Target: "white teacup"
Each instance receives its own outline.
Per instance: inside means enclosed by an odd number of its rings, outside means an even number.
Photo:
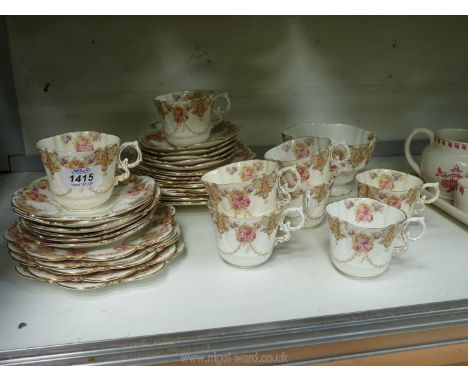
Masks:
[[[377,135],[373,132],[351,125],[332,123],[299,123],[290,127],[282,132],[283,140],[289,140],[293,138],[310,136],[326,138],[330,138],[333,143],[338,142],[345,142],[348,146],[350,150],[350,155],[345,166],[342,171],[337,177],[331,193],[332,196],[338,196],[345,195],[351,192],[353,188],[354,177],[358,171],[362,169],[368,162],[375,148],[377,141]],[[339,155],[340,159],[343,159],[346,153],[338,148],[334,150],[334,155]]]
[[[82,132],[71,132],[43,139],[37,142],[36,146],[40,152],[49,182],[50,189],[58,203],[64,207],[73,210],[91,209],[105,203],[111,196],[114,186],[130,176],[129,168],[137,166],[141,161],[141,153],[137,141],[120,144],[120,139],[116,136],[98,132],[84,131]],[[128,163],[128,159],[121,159],[121,153],[127,147],[131,147],[138,153],[135,162]],[[116,176],[116,166],[124,172]]]
[[[454,206],[463,212],[468,215],[468,178],[462,178],[457,180],[457,187],[454,193]]]
[[[300,175],[300,183],[299,190],[306,191],[313,186],[321,184],[330,180],[331,176],[339,174],[346,165],[350,155],[349,147],[343,143],[332,143],[329,138],[307,137],[303,137],[289,140],[282,143],[269,150],[265,154],[265,159],[279,162],[282,167],[295,166]],[[344,158],[338,159],[333,157],[333,151],[338,148],[344,151]]]
[[[199,91],[182,91],[161,95],[154,98],[154,102],[163,122],[163,130],[168,142],[177,147],[184,147],[207,141],[210,137],[211,129],[217,124],[223,120],[222,115],[230,110],[230,101],[227,93],[217,94],[213,91],[203,90]],[[219,107],[215,110],[215,103],[220,98],[224,99],[226,103],[226,107],[223,111]]]
[[[205,186],[209,197],[208,205],[230,216],[245,218],[253,217],[272,212],[276,210],[279,202],[284,205],[291,201],[291,193],[299,188],[299,175],[294,166],[283,168],[276,162],[265,160],[249,160],[229,164],[211,171],[203,175],[201,179]],[[290,171],[297,178],[293,186],[289,187],[283,176]]]
[[[424,183],[420,178],[403,172],[387,169],[373,169],[357,174],[355,178],[357,184],[358,196],[370,198],[381,201],[394,207],[401,209],[410,217],[423,211],[425,204],[429,204],[435,202],[439,197],[439,183]],[[422,190],[433,190],[433,195],[428,199],[426,195],[422,195]]]
[[[329,198],[331,189],[337,176],[347,164],[350,154],[349,147],[343,143],[339,143],[333,144],[329,138],[305,137],[294,139],[286,141],[269,150],[265,154],[265,159],[274,160],[280,163],[281,167],[294,166],[300,175],[299,189],[291,194],[291,206],[302,207],[305,217],[305,223],[303,228],[310,228],[319,224],[324,219],[324,210]],[[339,147],[344,152],[344,156],[340,159],[334,157],[332,152]],[[294,179],[287,177],[289,183],[294,185]]]
[[[424,217],[408,217],[403,211],[381,202],[367,198],[349,198],[327,205],[326,210],[329,218],[330,246],[331,259],[336,268],[345,274],[353,277],[366,278],[378,276],[387,269],[393,255],[406,250],[408,245],[408,240],[418,240],[425,234],[426,228]],[[421,233],[414,237],[410,236],[407,230],[410,223],[418,223],[422,228]],[[397,235],[401,238],[403,244],[397,245]]]
[[[304,216],[300,208],[281,208],[269,213],[250,218],[237,218],[229,216],[213,208],[209,208],[212,219],[215,229],[218,251],[220,257],[229,264],[239,267],[252,267],[257,266],[267,261],[271,256],[275,246],[290,240],[290,232],[301,228],[304,222]],[[291,226],[290,222],[285,219],[294,213],[299,217],[298,222],[295,226]],[[285,233],[281,236],[277,236],[278,229]]]
[[[304,214],[305,220],[303,228],[311,228],[316,226],[321,223],[325,216],[325,208],[328,202],[335,179],[333,175],[329,180],[321,183],[315,186],[312,186],[304,191],[300,190],[291,194],[292,199],[290,205],[292,207],[297,207],[301,208]],[[294,219],[292,223],[297,223]]]

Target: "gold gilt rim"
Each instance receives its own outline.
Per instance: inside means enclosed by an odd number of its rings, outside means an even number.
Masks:
[[[122,283],[129,282],[138,281],[154,276],[164,269],[166,264],[170,263],[172,261],[177,257],[184,252],[185,247],[184,246],[179,250],[177,250],[174,256],[167,260],[161,263],[158,263],[153,266],[157,270],[147,275],[143,273],[149,269],[140,270],[128,276],[118,280],[108,282],[98,283],[86,283],[93,286],[90,288],[84,288],[74,287],[70,286],[70,283],[62,283],[52,282],[47,280],[41,279],[35,276],[29,272],[28,273],[20,271],[18,267],[25,268],[19,265],[15,266],[15,269],[17,273],[26,278],[32,279],[38,281],[40,281],[73,290],[82,291],[101,288]],[[144,274],[140,278],[137,273]]]
[[[181,236],[180,230],[172,233],[161,242],[130,253],[124,254],[123,256],[115,257],[105,260],[93,258],[87,258],[71,259],[67,258],[58,261],[54,261],[41,259],[27,253],[24,249],[17,245],[10,243],[7,244],[8,252],[14,254],[24,261],[31,262],[41,267],[52,270],[59,270],[64,269],[71,270],[83,268],[98,268],[119,266],[124,266],[147,256],[152,253],[160,252],[165,248],[177,242]]]
[[[170,163],[190,160],[193,159],[204,159],[208,160],[211,158],[215,158],[224,155],[228,152],[235,149],[237,146],[237,140],[235,139],[223,145],[215,148],[215,149],[208,152],[202,152],[198,153],[194,151],[195,152],[189,152],[186,154],[178,154],[160,153],[149,151],[143,148],[142,147],[142,152],[145,156],[149,156],[163,162]]]
[[[168,162],[163,159],[155,158],[157,157],[147,155],[143,155],[143,162],[149,163],[162,166],[164,168],[172,169],[172,167],[177,168],[191,168],[197,166],[196,168],[203,168],[200,166],[217,162],[221,160],[227,160],[232,157],[237,150],[237,146],[223,153],[224,154],[208,158],[190,158],[185,160],[175,161]]]
[[[161,190],[155,181],[154,186],[153,192],[150,193],[149,197],[143,200],[143,202],[129,208],[124,211],[118,213],[112,212],[108,214],[99,216],[88,216],[84,218],[80,218],[78,217],[74,218],[64,217],[40,216],[24,212],[20,210],[15,206],[11,202],[11,207],[13,211],[22,217],[29,220],[37,219],[38,220],[51,223],[56,223],[61,225],[66,224],[93,224],[100,223],[109,219],[115,219],[113,220],[121,219],[125,215],[141,207],[149,202],[155,198],[159,198],[161,194]],[[151,175],[147,177],[152,178]]]
[[[156,206],[140,216],[135,218],[135,220],[110,229],[96,232],[84,233],[85,232],[65,233],[60,233],[53,231],[42,230],[31,227],[28,223],[21,219],[19,219],[20,225],[29,232],[37,236],[38,238],[51,241],[58,240],[66,242],[68,241],[73,242],[93,242],[97,240],[105,240],[125,232],[132,229],[140,226],[146,219],[150,219],[158,207]]]
[[[158,255],[157,251],[146,251],[133,255],[127,256],[131,259],[126,262],[121,262],[126,259],[125,257],[117,261],[98,263],[100,262],[74,262],[70,265],[66,264],[66,262],[45,262],[32,258],[27,255],[19,253],[9,248],[8,252],[15,261],[26,266],[31,266],[49,271],[49,272],[58,274],[59,275],[82,275],[105,271],[117,269],[124,269],[140,264],[141,259],[145,259],[143,263]]]
[[[144,228],[151,221],[151,217],[152,216],[148,217],[136,227],[128,230],[119,234],[106,239],[89,242],[84,243],[83,240],[77,239],[78,243],[71,243],[69,242],[65,243],[57,241],[51,240],[38,240],[28,232],[23,231],[19,228],[21,234],[28,240],[30,240],[44,246],[62,249],[82,249],[102,246],[116,242],[122,239],[130,236]]]
[[[174,157],[188,155],[208,155],[212,153],[220,150],[234,144],[237,140],[237,135],[236,135],[218,144],[205,148],[198,148],[190,150],[186,148],[180,148],[180,151],[170,151],[162,152],[164,151],[159,151],[153,147],[145,146],[139,142],[140,148],[141,146],[142,151],[155,155],[160,156],[169,156]]]
[[[84,282],[106,282],[106,280],[100,281],[92,281],[88,278],[92,277],[96,278],[117,275],[121,272],[127,271],[132,273],[139,268],[154,265],[168,260],[172,258],[180,248],[184,246],[183,241],[181,245],[179,242],[167,246],[155,252],[149,257],[142,262],[114,268],[104,267],[97,267],[90,269],[84,268],[86,269],[74,268],[73,270],[81,271],[81,273],[61,273],[65,270],[71,270],[66,268],[61,271],[54,269],[50,269],[46,267],[32,263],[28,264],[21,264],[27,267],[34,276],[57,282],[61,281]],[[31,269],[36,269],[50,274],[50,278],[44,277],[31,271]],[[116,276],[117,278],[121,278],[123,276]]]
[[[145,253],[149,251],[157,251],[164,247],[176,243],[181,234],[179,226],[175,222],[171,224],[171,231],[158,242],[146,246],[133,248],[132,251],[116,253],[111,256],[107,255],[104,261],[101,255],[91,256],[86,252],[78,256],[76,255],[64,255],[60,256],[56,254],[47,256],[40,257],[30,254],[22,247],[20,243],[12,242],[8,242],[8,249],[18,252],[15,248],[23,252],[25,257],[43,262],[49,263],[53,262],[59,264],[61,263],[65,266],[69,264],[74,264],[78,265],[79,262],[86,263],[95,263],[114,262],[119,261],[130,256],[134,256],[138,252]]]
[[[204,149],[212,147],[235,137],[239,134],[240,128],[227,121],[222,121],[220,124],[226,125],[225,129],[229,129],[231,130],[228,135],[214,139],[213,134],[207,141],[195,144],[191,146],[180,148],[173,146],[163,148],[154,146],[148,146],[141,143],[144,139],[149,133],[142,135],[138,139],[139,144],[146,148],[151,148],[161,152],[177,152],[183,150],[187,151],[188,147],[193,150],[200,149]],[[219,123],[215,128],[219,126]]]
[[[88,227],[70,227],[52,226],[31,221],[21,217],[19,219],[27,220],[27,224],[36,230],[47,232],[51,234],[71,234],[69,235],[86,234],[96,232],[106,233],[106,231],[113,231],[141,220],[142,216],[147,216],[147,214],[154,210],[157,210],[159,199],[156,199],[150,204],[140,211],[133,212],[127,217],[121,219],[117,219],[99,225]]]

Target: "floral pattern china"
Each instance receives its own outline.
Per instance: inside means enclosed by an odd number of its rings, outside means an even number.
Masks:
[[[285,209],[278,209],[269,213],[249,218],[236,218],[225,214],[213,208],[209,208],[215,231],[219,256],[228,263],[240,267],[250,267],[257,266],[267,261],[270,257],[275,246],[290,240],[290,232],[301,228],[304,222],[304,217],[301,209],[292,207]],[[292,216],[299,217],[298,222],[294,224],[287,220]],[[277,236],[278,228],[285,233],[281,236]]]
[[[63,134],[43,139],[36,143],[48,178],[50,191],[54,194],[55,201],[64,207],[72,210],[89,209],[96,207],[104,203],[110,198],[114,186],[128,178],[130,174],[129,169],[134,167],[142,161],[141,152],[137,142],[127,142],[122,144],[117,136],[103,133],[88,131],[82,131]],[[136,159],[130,162],[127,158],[122,160],[120,155],[124,149],[130,147],[137,152]],[[116,174],[116,168],[122,170],[121,174]]]
[[[419,128],[413,130],[407,138],[405,142],[405,155],[408,162],[416,172],[424,181],[433,183],[440,182],[440,197],[449,200],[453,200],[457,182],[460,179],[468,178],[468,129],[443,129],[436,132],[423,128]],[[411,152],[411,143],[414,136],[422,133],[426,135],[430,138],[430,144],[423,149],[420,165],[413,158]]]
[[[330,253],[332,261],[336,268],[346,275],[361,278],[375,277],[384,272],[389,266],[392,256],[406,250],[408,246],[408,240],[418,240],[425,234],[426,226],[423,217],[408,217],[403,211],[381,202],[367,198],[349,198],[329,204],[326,208],[329,226]],[[418,235],[411,237],[407,230],[410,223],[418,224],[422,229]],[[398,244],[397,238],[402,242]]]
[[[274,211],[277,207],[278,195],[277,189],[279,189],[284,197],[290,200],[290,192],[297,189],[298,183],[292,189],[281,184],[281,178],[283,174],[289,171],[294,171],[298,179],[299,176],[293,167],[280,169],[276,162],[263,160],[249,160],[226,165],[215,170],[209,172],[202,176],[202,181],[205,185],[209,200],[210,207],[220,210],[230,215],[238,217],[249,217],[256,216],[263,213]]]
[[[168,142],[162,126],[159,124],[154,125],[155,130],[150,133],[140,136],[138,139],[139,144],[145,148],[147,148],[163,152],[186,152],[187,150],[204,149],[219,145],[237,136],[240,130],[238,127],[227,121],[224,121],[219,123],[214,127],[208,140],[202,143],[195,144],[188,147],[177,147],[173,146]]]
[[[211,130],[216,123],[222,122],[222,115],[230,110],[230,101],[227,93],[216,94],[212,91],[185,91],[162,95],[154,98],[154,102],[163,123],[163,131],[168,142],[177,147],[185,147],[205,142],[209,139]],[[225,109],[215,108],[215,105],[218,99],[223,99],[226,105]]]
[[[392,206],[403,210],[408,216],[412,216],[423,211],[425,204],[429,204],[435,202],[439,196],[439,183],[425,183],[420,179],[412,175],[393,170],[385,169],[374,169],[356,175],[356,180],[358,192],[358,196],[370,198],[381,201]],[[424,190],[431,191],[431,197],[429,198],[421,192]]]
[[[332,156],[338,160],[343,160],[347,157],[346,163],[337,177],[330,196],[340,196],[348,194],[352,191],[354,177],[359,170],[366,166],[374,150],[377,143],[377,136],[374,132],[351,125],[332,123],[298,123],[288,128],[281,133],[284,141],[296,138],[310,136],[328,138],[334,143],[343,142],[349,147],[349,158],[347,151],[342,147],[337,147],[333,149]]]
[[[45,177],[37,179],[27,187],[15,191],[12,197],[12,205],[25,215],[31,215],[36,217],[59,221],[101,220],[107,217],[114,216],[136,208],[149,200],[154,195],[154,191],[157,186],[152,178],[144,176],[132,176],[116,187],[115,187],[109,200],[104,204],[98,207],[92,209],[77,211],[69,211],[56,202],[55,195],[51,192],[48,179]]]
[[[129,255],[139,250],[152,246],[165,241],[172,235],[177,236],[180,231],[177,225],[173,224],[175,212],[174,207],[160,204],[156,212],[148,224],[144,229],[137,232],[132,236],[111,245],[101,246],[89,249],[63,249],[46,246],[24,238],[24,237],[18,229],[18,223],[16,223],[9,229],[5,232],[4,236],[6,241],[15,245],[32,258],[47,261],[64,261],[69,260],[108,261],[118,259]]]

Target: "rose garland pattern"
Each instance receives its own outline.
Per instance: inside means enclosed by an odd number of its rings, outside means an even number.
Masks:
[[[359,182],[358,187],[358,195],[361,197],[365,197],[381,201],[392,206],[396,208],[401,208],[403,203],[407,203],[411,207],[418,198],[421,192],[421,187],[416,187],[412,188],[405,193],[401,193],[401,195],[389,194],[390,193],[381,192],[377,187],[373,187]]]
[[[206,182],[205,186],[211,206],[216,209],[223,200],[227,201],[228,205],[234,210],[236,215],[241,213],[248,214],[248,208],[251,204],[251,198],[252,194],[266,200],[269,195],[276,186],[277,180],[277,173],[275,172],[258,176],[258,173],[264,169],[264,164],[262,162],[251,165],[225,167],[228,174],[233,175],[237,173],[241,181],[253,181],[242,188],[225,188],[216,184]]]
[[[103,148],[100,148],[90,155],[79,158],[71,156],[69,157],[63,157],[59,160],[57,153],[46,151],[48,150],[41,150],[41,155],[44,165],[51,175],[58,173],[62,167],[71,169],[82,168],[86,168],[92,165],[101,165],[101,169],[105,172],[115,159],[119,149],[118,144],[114,144]]]
[[[377,243],[388,249],[401,229],[401,223],[395,224],[380,232],[370,233],[349,227],[348,223],[337,218],[329,217],[329,226],[334,238],[337,243],[341,240],[351,237],[351,244],[354,254],[350,257],[346,259],[340,259],[333,255],[333,258],[340,263],[348,263],[360,256],[361,262],[367,261],[372,266],[375,268],[382,268],[387,266],[388,262],[384,264],[379,264],[372,259],[370,253]]]
[[[163,120],[167,115],[171,115],[171,117],[177,126],[175,130],[171,132],[172,134],[176,132],[180,126],[184,129],[186,129],[190,132],[200,134],[205,133],[205,131],[197,132],[192,130],[186,123],[189,119],[191,114],[197,116],[200,120],[204,117],[207,110],[211,107],[212,102],[212,98],[209,94],[204,96],[199,93],[192,93],[176,99],[174,100],[184,102],[180,104],[173,105],[169,102],[157,100],[155,102],[156,107]]]
[[[269,252],[262,252],[255,247],[254,242],[256,239],[259,232],[262,232],[269,237],[275,232],[279,226],[281,218],[281,214],[275,213],[264,217],[258,222],[252,224],[240,223],[234,221],[230,221],[228,216],[214,210],[210,210],[211,214],[212,220],[216,227],[220,238],[224,234],[232,230],[234,231],[236,241],[237,245],[235,249],[228,251],[223,249],[223,253],[229,255],[233,255],[237,253],[242,249],[246,250],[250,249],[255,254],[261,256],[265,256],[269,254]]]

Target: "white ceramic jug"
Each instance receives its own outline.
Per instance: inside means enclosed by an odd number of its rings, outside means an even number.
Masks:
[[[440,130],[435,133],[427,129],[419,128],[412,131],[405,141],[405,155],[409,163],[417,173],[421,177],[427,182],[440,182],[440,197],[452,200],[454,191],[456,188],[458,178],[468,178],[468,129],[446,129]],[[410,145],[413,137],[419,133],[425,133],[430,137],[431,144],[425,147],[422,153],[421,163],[419,166],[413,158],[410,151]]]

